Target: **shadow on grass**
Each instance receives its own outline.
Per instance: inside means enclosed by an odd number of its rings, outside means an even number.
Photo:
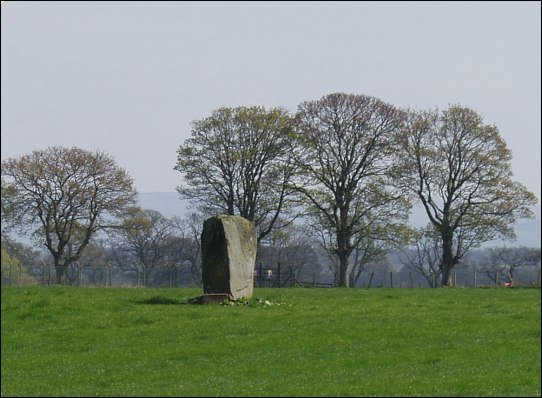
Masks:
[[[163,297],[157,296],[155,296],[150,298],[136,301],[138,304],[155,305],[185,305],[189,303],[186,301],[180,301],[180,300]]]

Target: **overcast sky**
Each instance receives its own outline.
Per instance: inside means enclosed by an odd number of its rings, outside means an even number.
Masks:
[[[208,116],[220,106],[263,105],[267,107],[283,106],[293,113],[301,101],[315,100],[334,92],[370,95],[397,106],[418,109],[446,108],[451,103],[470,107],[483,116],[485,123],[497,126],[512,152],[515,178],[541,198],[541,2],[149,2],[26,2],[4,1],[1,7],[1,159],[16,157],[51,146],[70,146],[105,151],[130,173],[139,192],[172,191],[183,181],[174,169],[177,149],[190,134],[190,122]]]

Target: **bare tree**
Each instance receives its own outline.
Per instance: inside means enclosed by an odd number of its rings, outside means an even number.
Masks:
[[[429,284],[433,288],[438,286],[442,272],[441,267],[441,258],[442,252],[438,232],[430,225],[419,230],[414,239],[412,245],[402,248],[400,258],[400,262],[411,270],[422,276]]]
[[[541,251],[540,249],[524,247],[496,247],[489,249],[489,256],[490,264],[485,267],[485,270],[488,277],[497,283],[497,280],[506,281],[513,284],[514,282],[514,275],[517,269],[522,267],[539,264],[541,260]]]
[[[177,188],[182,197],[196,202],[204,213],[225,213],[231,215],[239,215],[253,222],[257,227],[259,241],[274,229],[282,226],[279,216],[289,210],[292,193],[288,186],[294,172],[289,160],[289,143],[291,136],[291,119],[287,112],[280,108],[267,109],[255,107],[220,108],[207,118],[193,122],[191,135],[178,150],[178,159],[175,169],[182,173],[186,184]]]
[[[106,242],[103,240],[93,239],[85,249],[82,254],[80,259],[78,262],[80,266],[85,270],[84,274],[88,279],[89,283],[95,286],[100,285],[107,286],[111,281],[110,267],[107,260],[107,255]]]
[[[291,272],[295,275],[296,279],[303,280],[309,280],[309,276],[321,273],[321,264],[314,248],[315,242],[313,237],[307,233],[306,228],[300,225],[290,224],[284,228],[274,231],[266,237],[265,241],[260,242],[258,249],[258,261],[268,266],[280,265],[283,272]]]
[[[201,236],[204,220],[207,217],[201,213],[193,212],[182,218],[176,217],[173,218],[174,229],[176,234],[176,238],[177,245],[173,251],[174,255],[174,263],[178,265],[177,268],[182,270],[187,269],[191,277],[194,284],[198,286],[202,286],[201,251]]]
[[[394,267],[387,258],[386,259],[373,261],[366,264],[363,271],[364,276],[365,274],[366,282],[364,280],[364,285],[368,287],[371,286],[375,287],[379,287],[390,286],[390,272],[394,272]]]
[[[515,237],[512,226],[517,218],[531,218],[533,214],[529,207],[537,202],[536,197],[521,184],[513,181],[510,163],[511,153],[496,127],[483,124],[482,117],[469,108],[455,105],[444,111],[413,112],[399,140],[402,148],[397,166],[402,172],[404,187],[412,192],[421,202],[431,223],[439,234],[442,248],[441,265],[443,287],[450,285],[451,270],[471,248],[477,247],[482,243],[499,237],[510,238]]]
[[[113,158],[102,152],[90,152],[77,148],[52,147],[45,150],[36,151],[16,159],[9,159],[2,162],[2,177],[5,178],[6,189],[2,188],[2,198],[6,203],[11,222],[26,231],[35,227],[33,235],[45,245],[53,257],[56,274],[56,282],[61,283],[64,270],[80,258],[82,252],[96,232],[112,226],[112,219],[118,216],[131,204],[135,201],[136,192],[128,173],[117,165]]]
[[[373,225],[376,218],[382,223],[393,218],[400,219],[405,217],[408,206],[405,198],[396,191],[390,183],[391,160],[394,152],[393,141],[402,124],[402,113],[392,106],[370,96],[337,93],[328,95],[317,101],[308,101],[299,105],[296,117],[296,165],[300,174],[297,188],[307,200],[307,212],[312,218],[311,223],[318,224],[327,236],[329,244],[328,250],[338,257],[338,286],[350,286],[349,258],[360,242],[359,238],[368,236],[363,230]]]
[[[370,238],[365,239],[360,241],[354,250],[353,253],[352,265],[350,271],[350,279],[352,286],[356,286],[361,277],[363,272],[367,272],[367,266],[372,263],[379,262],[384,262],[387,258],[386,243],[382,241],[378,241]]]
[[[132,207],[126,213],[123,218],[122,228],[116,231],[120,237],[120,245],[126,248],[127,252],[132,255],[136,262],[134,263],[120,264],[121,268],[130,268],[139,273],[142,277],[141,283],[145,286],[151,282],[150,278],[151,274],[164,264],[167,257],[167,241],[172,236],[173,228],[171,221],[165,217],[158,211],[136,207]]]

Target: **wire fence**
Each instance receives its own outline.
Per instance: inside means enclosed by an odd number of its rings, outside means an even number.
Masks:
[[[160,278],[150,279],[143,269],[127,272],[108,264],[104,266],[72,266],[62,269],[43,262],[40,268],[36,268],[30,273],[22,265],[9,262],[8,266],[2,268],[2,286],[43,285],[41,286],[64,285],[88,287],[199,287],[177,269],[169,267],[160,269]],[[468,288],[499,286],[541,287],[541,274],[540,269],[518,274],[514,277],[497,272],[493,274],[473,269],[471,270],[454,270],[451,275],[450,286]],[[303,273],[301,279],[294,267],[264,266],[260,263],[254,269],[254,287],[265,288],[280,288],[303,287],[326,288],[336,286],[317,273]],[[356,282],[356,287],[365,288],[380,288],[384,287],[399,288],[423,288],[440,286],[439,281],[426,278],[415,272],[391,272],[367,273]],[[62,276],[59,281],[58,271]]]

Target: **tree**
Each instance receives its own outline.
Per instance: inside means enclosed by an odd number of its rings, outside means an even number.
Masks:
[[[1,240],[1,247],[13,258],[15,258],[28,270],[29,274],[36,276],[40,274],[39,270],[42,270],[42,262],[44,258],[45,252],[36,250],[33,246],[20,242],[6,235],[2,235]]]
[[[422,204],[431,223],[439,233],[442,249],[441,266],[443,286],[449,286],[452,269],[468,251],[484,242],[498,237],[515,238],[512,226],[516,219],[532,217],[530,207],[537,202],[536,197],[521,184],[513,181],[510,163],[511,153],[499,133],[498,127],[483,124],[482,117],[469,108],[453,105],[443,112],[435,111],[412,112],[407,124],[399,138],[399,143],[402,149],[399,154],[401,158],[397,165],[403,172],[403,186],[414,194]]]
[[[489,249],[489,253],[490,265],[486,266],[485,270],[489,278],[493,280],[496,284],[499,280],[506,281],[513,284],[515,271],[519,268],[540,263],[541,259],[541,250],[539,249],[524,247],[497,247]]]
[[[380,227],[389,220],[406,219],[407,202],[390,184],[391,159],[394,152],[393,143],[402,123],[402,112],[374,97],[339,93],[328,95],[317,101],[308,101],[299,105],[296,117],[296,145],[294,149],[296,165],[300,174],[297,188],[307,200],[307,212],[312,219],[311,223],[316,224],[326,233],[331,245],[328,249],[338,257],[338,286],[349,287],[349,258],[353,251],[378,223]]]
[[[393,207],[391,203],[366,214],[363,220],[359,225],[356,234],[352,236],[352,252],[349,259],[348,272],[348,278],[351,286],[356,286],[368,264],[375,263],[382,263],[386,260],[388,252],[391,248],[401,247],[410,240],[415,233],[411,228],[405,225],[406,219],[406,206],[402,210]],[[326,227],[325,218],[321,214],[320,217],[310,217],[314,222],[307,226],[308,231],[319,240],[321,247],[329,259],[329,269],[334,274],[334,285],[340,285],[340,264],[337,260],[337,236],[334,230]]]
[[[12,256],[3,246],[1,249],[1,282],[2,286],[7,285],[14,285],[16,284],[21,285],[38,284],[35,278],[29,274],[29,267],[24,265],[23,264],[20,258]]]
[[[368,236],[358,242],[360,243],[355,248],[353,252],[353,259],[349,277],[352,286],[356,286],[367,266],[372,263],[379,262],[383,262],[387,260],[387,252],[385,249],[386,244],[385,241],[379,241]]]
[[[125,214],[123,218],[122,228],[118,229],[117,231],[121,238],[121,244],[136,260],[135,264],[130,261],[129,264],[120,264],[119,266],[124,269],[135,269],[143,278],[142,283],[144,287],[150,283],[150,276],[152,272],[165,263],[168,255],[168,241],[173,232],[173,226],[172,222],[157,211],[148,209],[142,209],[138,207],[132,207]]]
[[[304,226],[298,225],[292,223],[284,228],[274,231],[261,242],[258,248],[257,262],[267,267],[280,266],[283,273],[291,272],[295,277],[296,280],[307,281],[311,280],[315,275],[322,273],[322,265],[315,247],[315,242],[313,237],[309,234]]]
[[[239,215],[255,223],[259,241],[274,229],[283,225],[278,222],[280,214],[284,214],[289,209],[291,192],[289,182],[293,174],[293,169],[288,161],[291,119],[286,110],[278,108],[269,109],[255,107],[221,108],[213,112],[210,117],[192,122],[192,136],[179,147],[177,165],[173,168],[183,174],[186,184],[177,188],[182,197],[199,203],[204,213],[225,213],[231,215]]]
[[[117,165],[111,156],[99,151],[91,152],[77,148],[51,147],[45,150],[37,150],[28,155],[2,161],[2,176],[5,180],[5,190],[2,186],[2,199],[6,201],[5,209],[9,209],[9,221],[23,230],[34,229],[34,236],[44,244],[53,257],[56,274],[56,282],[61,283],[64,270],[71,264],[78,260],[93,235],[97,232],[112,226],[112,220],[124,211],[127,206],[134,202],[136,193],[128,173]]]
[[[179,264],[179,268],[183,270],[187,269],[193,283],[197,286],[202,286],[201,251],[201,241],[200,239],[203,228],[203,224],[206,216],[200,213],[192,212],[182,218],[174,217],[173,220],[177,241],[176,247],[173,252],[175,257],[175,262]]]
[[[1,183],[1,200],[0,204],[1,212],[1,221],[2,219],[1,227],[1,231],[0,231],[2,238],[8,233],[13,226],[13,222],[8,222],[13,218],[14,212],[13,205],[7,199],[14,194],[14,187],[6,183],[2,174]]]
[[[390,277],[390,273],[394,272],[394,268],[390,261],[386,258],[387,259],[373,261],[365,265],[364,270],[366,281],[363,282],[363,286],[368,286],[379,287],[390,286],[391,282],[393,281]]]
[[[441,260],[442,252],[438,233],[431,224],[419,230],[413,240],[412,245],[402,248],[400,262],[409,269],[419,274],[428,282],[430,287],[434,288],[437,287],[441,274]]]
[[[85,274],[89,283],[95,286],[100,285],[107,286],[111,286],[112,282],[112,270],[110,265],[107,260],[108,251],[107,251],[105,237],[102,239],[93,239],[85,249],[82,254],[78,262],[79,267],[83,267],[86,271]],[[82,272],[82,268],[78,271]]]

